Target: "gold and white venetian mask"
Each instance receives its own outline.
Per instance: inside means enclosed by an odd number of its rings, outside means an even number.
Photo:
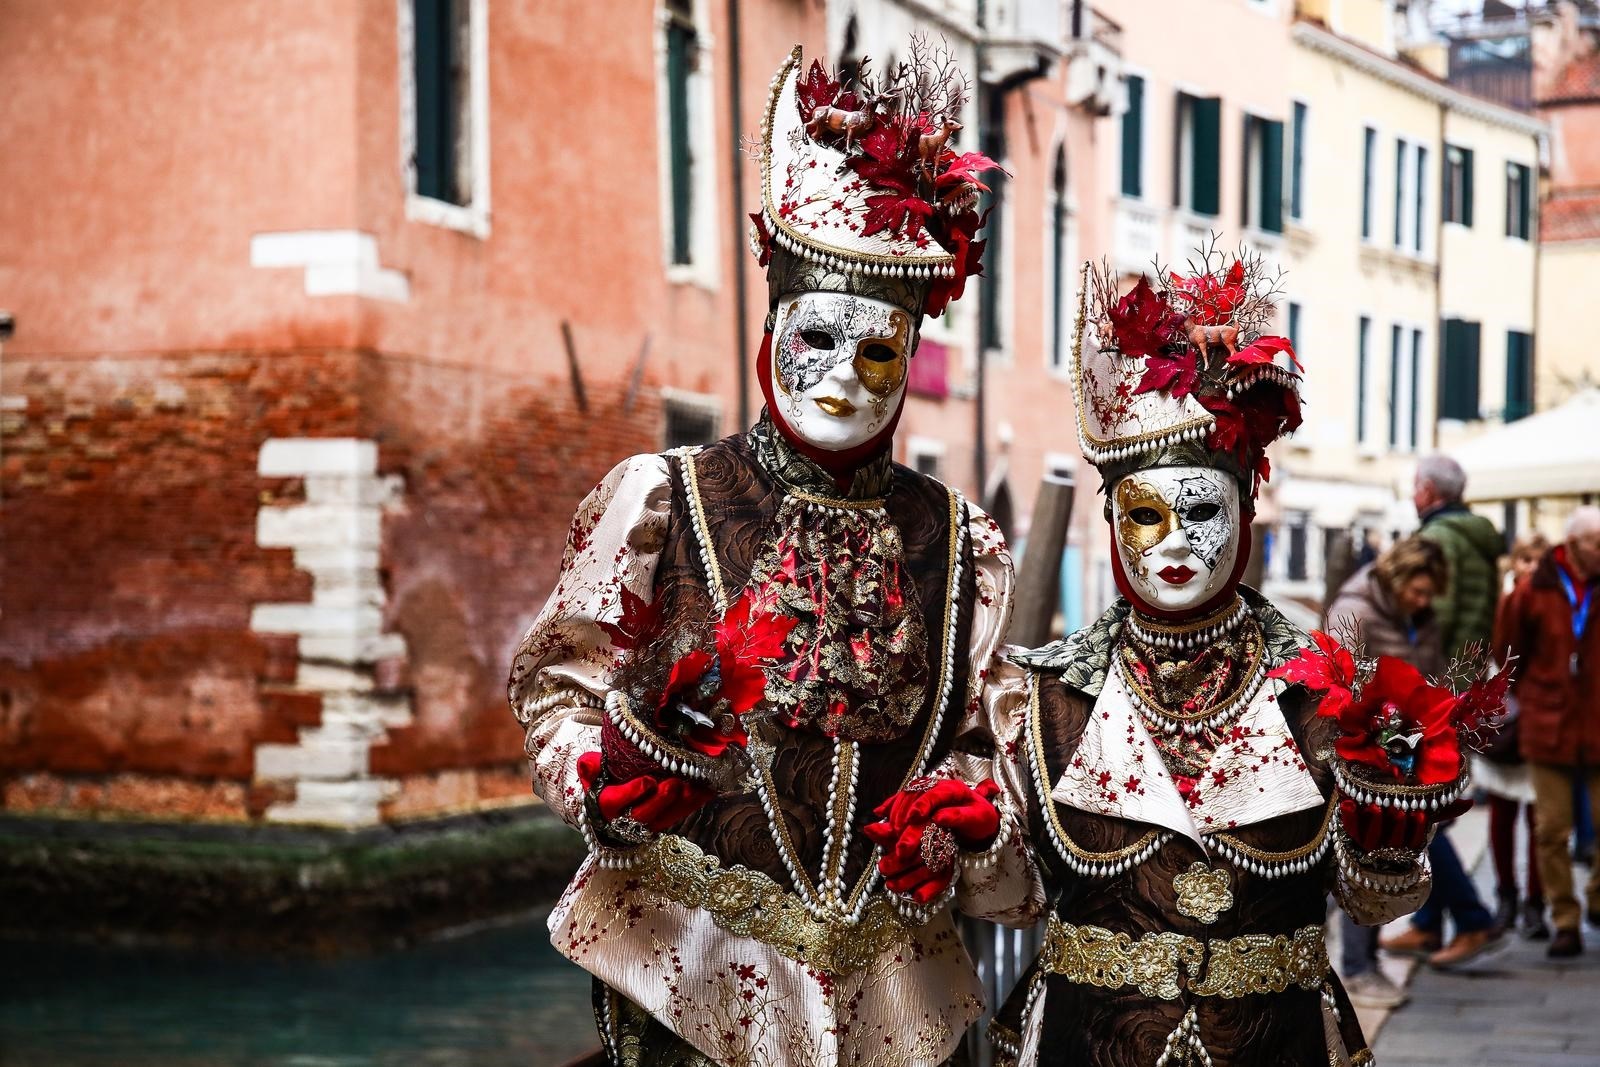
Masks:
[[[863,444],[885,427],[903,402],[910,358],[917,340],[912,318],[903,308],[881,300],[839,292],[816,291],[788,295],[778,301],[773,341],[774,395],[784,421],[797,436],[819,448],[837,452]]]
[[[1125,573],[1138,595],[1156,609],[1179,612],[1196,608],[1225,590],[1238,558],[1241,529],[1239,485],[1233,477],[1219,469],[1194,466],[1172,466],[1137,471],[1119,480],[1112,493],[1112,522]]]

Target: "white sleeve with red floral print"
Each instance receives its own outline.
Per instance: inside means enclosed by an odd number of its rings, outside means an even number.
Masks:
[[[969,528],[975,565],[976,601],[970,648],[972,679],[964,709],[964,718],[951,753],[932,774],[938,777],[952,777],[973,785],[990,778],[1001,788],[995,802],[1002,815],[1000,832],[993,846],[980,857],[967,857],[956,885],[956,906],[962,913],[1016,927],[1030,927],[1046,913],[1045,891],[1034,853],[1026,837],[1026,787],[1018,744],[1027,704],[1026,673],[1000,658],[999,652],[1010,621],[1015,571],[999,525],[980,509],[970,504]]]
[[[652,599],[655,571],[664,543],[670,508],[670,482],[665,458],[657,455],[638,455],[619,463],[581,503],[572,520],[557,585],[523,638],[514,657],[509,687],[511,708],[525,729],[525,751],[531,761],[533,790],[570,825],[579,825],[585,799],[575,766],[580,755],[599,748],[600,721],[609,679],[621,652],[610,633],[623,615],[624,593],[647,602]]]

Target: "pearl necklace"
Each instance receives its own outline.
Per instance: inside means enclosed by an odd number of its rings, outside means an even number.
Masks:
[[[1151,620],[1142,620],[1135,612],[1128,615],[1127,624],[1133,636],[1142,643],[1162,651],[1181,652],[1201,647],[1237,630],[1249,614],[1245,601],[1236,595],[1232,604],[1213,615],[1192,622],[1165,624]]]

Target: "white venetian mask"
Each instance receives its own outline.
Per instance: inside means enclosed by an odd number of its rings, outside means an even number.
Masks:
[[[1159,610],[1180,612],[1198,607],[1225,589],[1237,561],[1241,526],[1239,490],[1236,480],[1223,471],[1209,467],[1177,466],[1142,470],[1126,476],[1115,485],[1112,496],[1112,523],[1127,577],[1140,597]]]
[[[817,291],[793,294],[779,300],[773,340],[774,396],[783,420],[798,437],[819,448],[837,452],[865,443],[888,423],[904,399],[908,362],[917,341],[912,318],[905,310],[885,301],[842,293]]]

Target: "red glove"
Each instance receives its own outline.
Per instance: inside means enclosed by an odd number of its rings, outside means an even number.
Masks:
[[[997,784],[987,779],[974,788],[950,778],[917,783],[887,799],[874,810],[880,821],[863,826],[863,833],[884,851],[878,865],[887,888],[924,906],[943,894],[956,876],[958,851],[984,851],[992,845],[1000,827],[1000,813],[991,800],[1000,793]]]
[[[625,815],[654,832],[660,833],[681,822],[716,796],[714,789],[680,777],[643,774],[612,784],[602,785],[596,794],[595,787],[600,778],[602,759],[601,752],[591,751],[579,757],[577,771],[587,793],[595,793],[596,806],[603,820],[610,824]]]
[[[1341,798],[1340,803],[1340,816],[1348,836],[1364,853],[1383,848],[1396,848],[1416,851],[1426,847],[1429,825],[1448,821],[1470,810],[1471,800],[1462,799],[1436,812],[1412,811],[1361,803],[1349,798]]]

